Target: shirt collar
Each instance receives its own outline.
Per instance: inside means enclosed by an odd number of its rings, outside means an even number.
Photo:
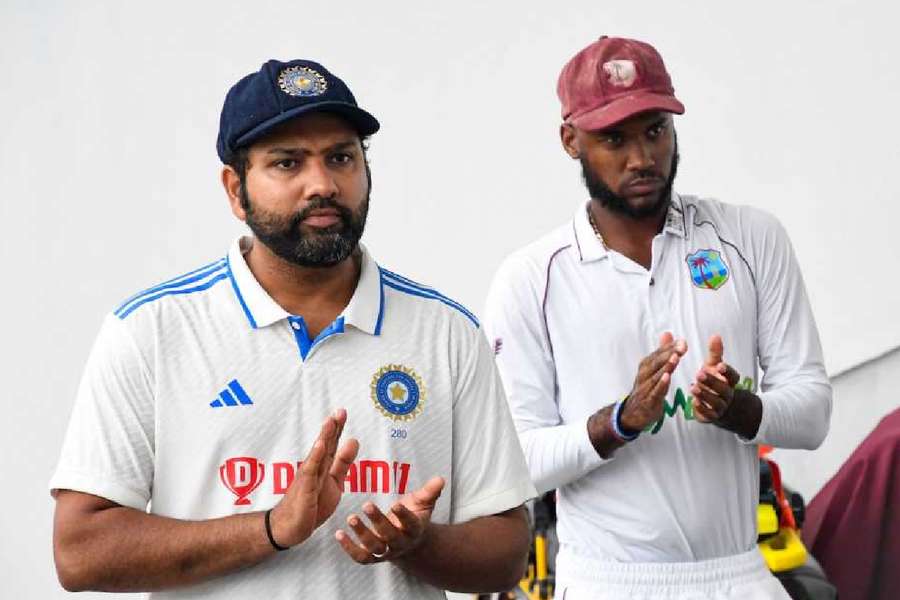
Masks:
[[[683,201],[679,195],[673,191],[671,196],[671,200],[669,206],[663,231],[667,233],[671,233],[682,238],[686,238],[686,232],[684,206]]]
[[[573,243],[579,254],[580,261],[584,263],[602,259],[608,257],[608,251],[596,235],[587,215],[587,204],[579,204],[573,219]],[[673,234],[682,238],[686,238],[683,203],[679,195],[673,191],[667,213],[663,232]]]
[[[588,218],[586,203],[579,203],[573,218],[573,238],[574,245],[578,252],[581,262],[584,263],[602,259],[608,257],[608,252],[601,241],[597,237],[591,224]]]
[[[360,243],[359,247],[362,253],[362,260],[360,277],[353,295],[348,305],[343,312],[345,325],[351,325],[363,331],[373,335],[380,335],[384,312],[384,293],[380,268],[365,246]]]
[[[248,237],[239,237],[230,247],[227,258],[229,277],[237,299],[249,323],[254,329],[268,326],[291,316],[263,289],[250,270],[243,256],[252,247],[253,239]],[[362,256],[360,277],[350,301],[342,314],[345,325],[351,325],[370,334],[379,336],[384,312],[384,298],[379,267],[366,248],[359,244]]]

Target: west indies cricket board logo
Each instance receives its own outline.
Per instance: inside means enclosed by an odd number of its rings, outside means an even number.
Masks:
[[[729,279],[729,271],[719,251],[710,249],[700,249],[686,257],[686,261],[689,268],[692,281],[695,287],[703,289],[717,290]]]

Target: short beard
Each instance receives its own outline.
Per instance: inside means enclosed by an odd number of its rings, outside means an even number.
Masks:
[[[676,135],[674,143],[674,150],[670,172],[665,185],[660,191],[656,201],[649,205],[641,207],[634,207],[629,204],[626,198],[613,192],[597,174],[592,171],[584,156],[579,156],[582,168],[583,180],[591,198],[599,202],[603,207],[620,214],[637,220],[660,214],[669,201],[680,158]]]
[[[371,177],[367,163],[366,172],[368,182],[366,196],[356,213],[339,204],[332,198],[316,196],[299,212],[288,217],[261,210],[248,195],[245,182],[240,189],[241,205],[246,214],[245,222],[258,240],[280,258],[295,265],[303,267],[326,268],[339,264],[350,256],[356,249],[364,231],[368,211],[371,188]],[[301,229],[301,223],[314,210],[323,208],[334,209],[338,214],[340,222],[327,228],[317,229],[315,233],[304,233]]]

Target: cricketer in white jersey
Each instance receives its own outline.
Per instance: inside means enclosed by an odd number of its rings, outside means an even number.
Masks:
[[[521,576],[528,548],[528,531],[522,503],[535,494],[503,395],[492,352],[470,311],[438,292],[379,266],[359,241],[371,186],[361,138],[378,128],[374,118],[358,109],[342,82],[315,62],[270,63],[235,86],[224,107],[220,155],[226,164],[224,179],[234,213],[247,222],[255,236],[238,239],[222,259],[131,296],[106,318],[85,369],[58,467],[50,484],[57,498],[55,545],[58,573],[66,588],[151,592],[152,598],[443,598],[442,588],[472,591],[507,589]],[[249,142],[233,131],[239,118],[265,119]],[[265,108],[271,94],[283,94],[284,106]],[[353,437],[338,446],[342,433]]]
[[[757,444],[815,449],[827,433],[832,400],[817,332],[797,262],[782,226],[760,210],[671,193],[678,153],[670,113],[681,112],[659,55],[648,44],[604,37],[573,57],[559,78],[564,115],[563,144],[570,155],[581,160],[592,201],[579,204],[572,221],[509,257],[498,270],[488,298],[484,327],[493,342],[513,416],[538,492],[558,489],[558,585],[572,597],[634,598],[643,597],[783,597],[785,593],[767,572],[756,547],[756,508],[759,497]]]

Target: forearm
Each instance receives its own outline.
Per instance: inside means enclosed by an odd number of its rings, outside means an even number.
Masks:
[[[80,514],[78,520],[70,519],[64,528],[60,526],[58,512],[54,536],[54,550],[58,575],[63,586],[70,591],[92,590],[114,592],[149,591],[194,584],[259,563],[276,552],[267,540],[262,513],[252,513],[202,521],[183,521],[149,514],[130,508],[112,505],[110,507]]]
[[[450,525],[429,524],[423,543],[414,551],[395,560],[395,564],[412,575],[436,587],[447,590],[466,593],[497,592],[512,589],[525,573],[530,542],[530,535],[525,509],[519,507],[497,515],[477,518],[465,523]]]
[[[615,412],[615,405],[609,405],[592,414],[587,423],[587,428],[590,441],[596,452],[602,459],[609,459],[617,449],[625,445],[626,441],[615,434],[612,422]],[[641,431],[637,429],[632,432],[634,436]]]

